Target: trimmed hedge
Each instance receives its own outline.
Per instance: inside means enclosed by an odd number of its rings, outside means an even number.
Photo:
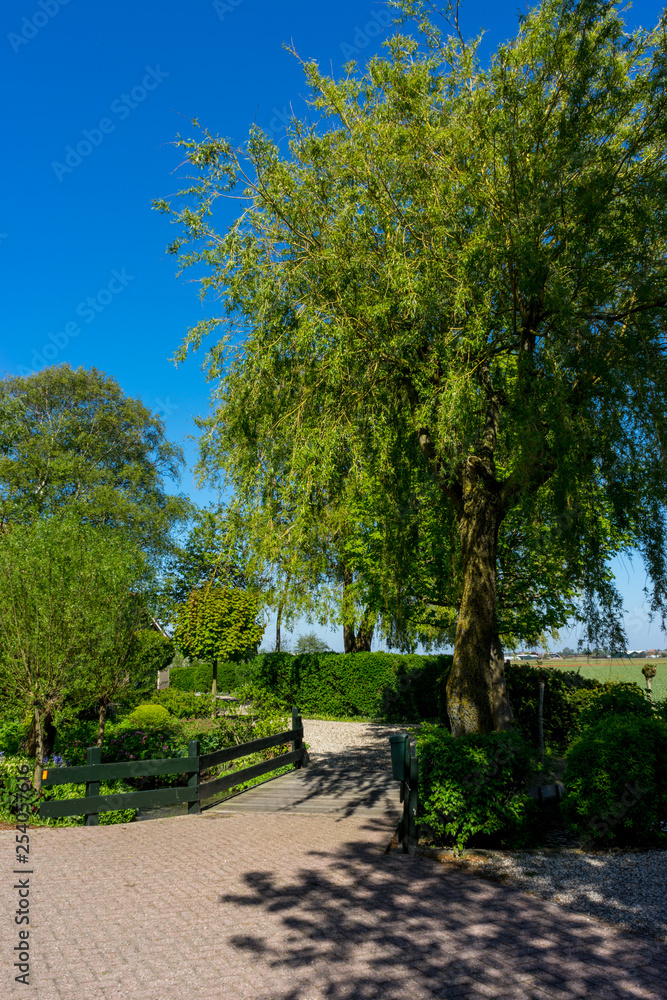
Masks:
[[[363,652],[351,654],[330,653],[293,655],[286,653],[262,654],[247,664],[255,686],[267,690],[286,703],[297,705],[302,713],[376,717],[389,720],[412,720],[437,717],[437,702],[433,695],[437,685],[451,665],[452,656],[426,656]]]
[[[635,847],[666,846],[667,838],[667,725],[661,719],[621,713],[610,715],[582,733],[572,744],[568,752],[564,782],[567,792],[564,803],[566,819],[591,843],[605,848],[615,844]]]
[[[213,670],[212,665],[201,665],[174,669],[170,671],[170,687],[183,691],[208,693],[212,690]],[[224,693],[233,690],[237,685],[237,669],[235,664],[228,662],[218,664],[218,691]]]

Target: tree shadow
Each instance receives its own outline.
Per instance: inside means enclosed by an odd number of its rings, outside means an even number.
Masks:
[[[302,857],[304,862],[287,883],[272,870],[245,872],[243,890],[218,897],[221,904],[238,908],[239,917],[252,911],[257,932],[231,935],[228,942],[251,962],[256,975],[265,970],[269,990],[258,995],[257,1000],[349,1000],[353,997],[375,1000],[479,997],[536,999],[584,997],[627,1000],[636,996],[662,998],[667,977],[667,949],[658,943],[615,931],[515,889],[447,871],[430,859],[380,852],[377,842],[378,821],[370,821],[357,830],[373,832],[371,838],[343,844],[331,851],[310,851]]]

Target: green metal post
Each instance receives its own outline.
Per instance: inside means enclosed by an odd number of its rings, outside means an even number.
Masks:
[[[99,765],[101,762],[101,748],[96,746],[87,749],[87,765]],[[100,791],[100,781],[88,781],[86,784],[86,797],[98,796]],[[92,826],[98,825],[99,821],[99,813],[85,813],[85,826]]]
[[[190,775],[187,786],[193,789],[194,798],[188,801],[188,814],[198,814],[202,811],[199,799],[200,774],[199,769]],[[200,744],[198,740],[190,740],[188,743],[188,754],[190,758],[196,758],[199,765],[198,759],[200,755]]]
[[[297,707],[292,707],[292,729],[302,729],[302,720]],[[303,746],[303,734],[300,735],[292,740],[292,752],[302,750]],[[295,761],[295,769],[300,769],[303,764],[302,759]]]

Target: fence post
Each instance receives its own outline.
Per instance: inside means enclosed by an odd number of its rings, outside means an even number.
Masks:
[[[202,811],[199,799],[199,786],[200,782],[199,761],[197,760],[198,766],[198,770],[190,775],[187,786],[193,789],[193,795],[197,796],[188,802],[188,814],[198,814]],[[188,743],[188,755],[192,758],[194,757],[199,758],[200,754],[200,741],[191,739]]]
[[[99,765],[101,762],[101,748],[96,746],[87,749],[87,765]],[[100,781],[88,781],[86,784],[86,797],[98,796],[100,788]],[[99,813],[85,813],[85,826],[92,826],[98,825],[99,821]]]
[[[297,707],[292,707],[292,722],[291,729],[297,729],[302,728],[302,721]],[[294,752],[302,749],[303,745],[302,733],[301,736],[294,738],[292,742],[292,751]],[[303,762],[302,759],[295,762],[295,768],[298,769],[302,767]]]
[[[410,763],[409,779],[410,789],[408,798],[407,821],[407,853],[412,854],[416,853],[418,841],[416,826],[416,819],[418,804],[418,759],[415,757],[410,757]]]

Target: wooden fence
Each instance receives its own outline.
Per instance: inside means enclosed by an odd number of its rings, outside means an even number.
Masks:
[[[141,760],[101,764],[101,748],[88,748],[86,765],[44,769],[41,784],[46,787],[67,783],[86,783],[86,792],[83,798],[41,802],[39,808],[40,818],[58,818],[85,814],[85,825],[98,825],[99,813],[130,808],[147,808],[187,803],[189,813],[200,813],[202,801],[239,784],[293,763],[297,769],[303,766],[307,758],[303,742],[303,724],[297,709],[292,708],[292,728],[282,733],[260,738],[243,744],[201,755],[199,741],[193,740],[188,742],[188,757],[153,760]],[[186,785],[161,789],[100,795],[100,781],[156,776],[168,774],[189,774]],[[201,773],[216,766],[256,752],[285,744],[292,740],[292,751],[224,775],[202,782]]]

